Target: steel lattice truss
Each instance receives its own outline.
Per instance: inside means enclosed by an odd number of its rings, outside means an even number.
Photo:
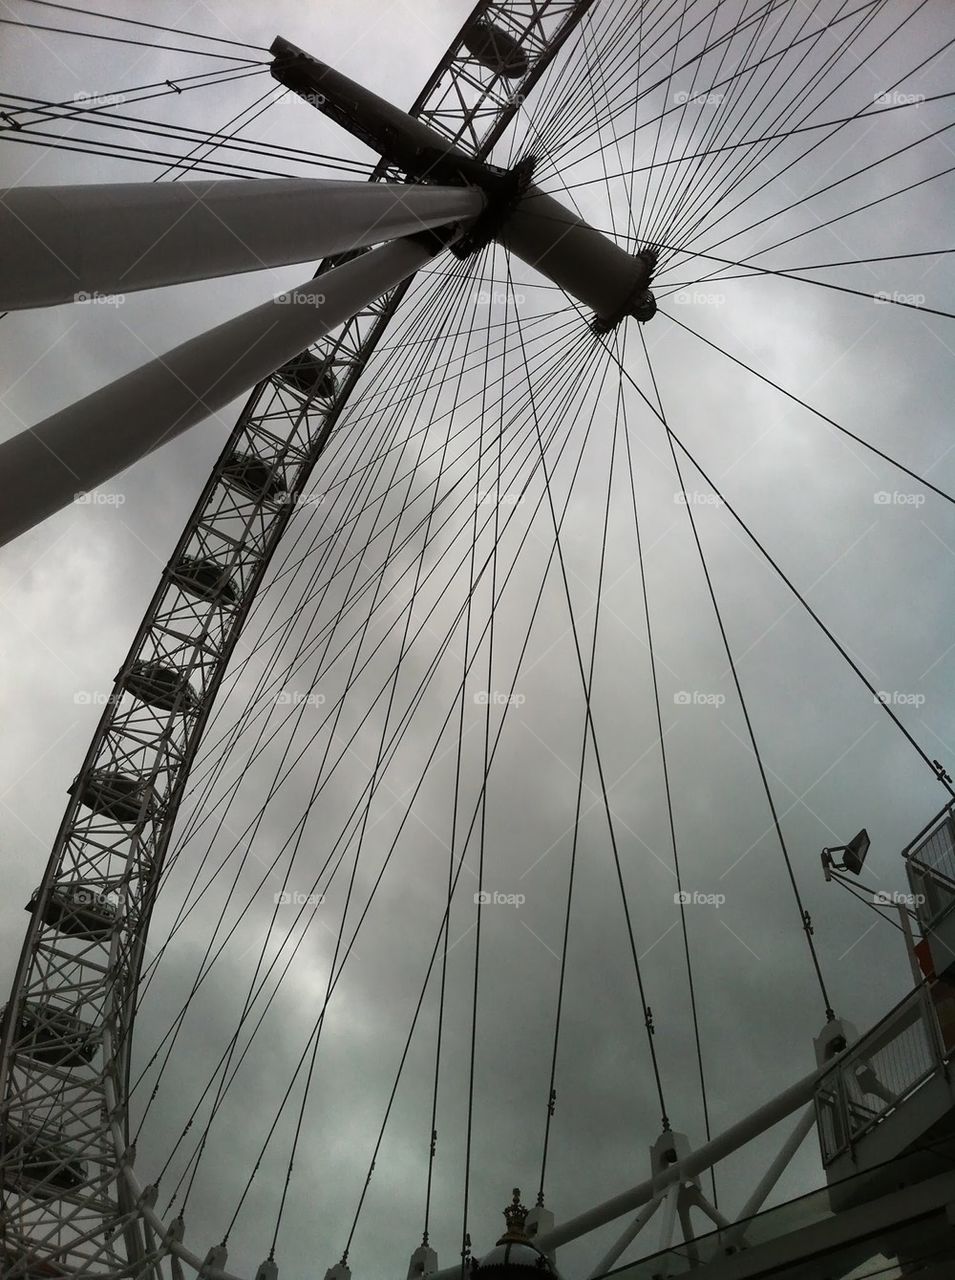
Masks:
[[[315,466],[365,366],[408,287],[406,282],[254,389],[178,543],[124,663],[77,779],[43,879],[30,904],[30,924],[5,1020],[2,1051],[3,1111],[0,1133],[4,1234],[8,1279],[81,1270],[104,1276],[158,1274],[154,1260],[167,1253],[132,1200],[122,1169],[132,1167],[125,1103],[136,994],[149,920],[179,804],[217,692],[259,586]],[[483,16],[513,36],[527,53],[528,73],[519,81],[496,74],[471,54],[459,36],[411,110],[451,142],[478,159],[488,156],[527,94],[595,0],[501,0],[477,5],[468,22]],[[402,176],[380,164],[371,180]]]

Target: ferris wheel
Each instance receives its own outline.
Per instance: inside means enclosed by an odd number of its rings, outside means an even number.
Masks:
[[[89,32],[11,19],[8,25],[220,58],[225,69],[65,103],[4,94],[4,140],[154,164],[173,181],[6,189],[0,202],[0,301],[13,313],[269,269],[308,271],[275,298],[178,345],[0,445],[5,544],[129,468],[160,466],[160,447],[248,394],[120,665],[34,893],[2,1026],[2,1272],[12,1280],[76,1276],[272,1280],[279,1275],[590,1276],[920,1274],[952,1241],[889,1243],[846,1215],[823,1271],[755,1270],[758,1244],[783,1232],[764,1209],[797,1163],[790,1195],[820,1166],[804,1140],[817,1127],[830,1213],[889,1197],[888,1162],[904,1158],[923,1218],[951,1203],[943,1133],[954,1031],[945,957],[955,889],[954,791],[942,732],[922,718],[910,658],[944,692],[948,573],[927,568],[926,540],[948,547],[944,384],[952,340],[943,205],[951,180],[953,14],[938,0],[898,6],[880,0],[480,0],[408,111],[396,103],[401,67],[369,86],[281,35],[267,49],[119,14],[85,14]],[[858,892],[870,843],[858,809],[909,813],[892,780],[922,812],[905,839],[909,896],[882,882],[856,938],[843,933],[858,905],[831,892],[833,879]],[[159,122],[129,108],[259,77],[269,88],[219,132]],[[253,140],[248,128],[279,103],[298,126],[297,147]],[[878,1026],[861,1038],[846,1005],[886,955],[861,1014]],[[362,48],[387,47],[403,12],[384,5]],[[857,1270],[886,1254],[904,1271]]]

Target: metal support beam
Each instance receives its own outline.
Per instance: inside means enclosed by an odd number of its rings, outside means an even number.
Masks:
[[[593,311],[599,320],[609,324],[622,319],[640,293],[649,286],[650,272],[647,260],[637,254],[631,255],[552,197],[531,186],[507,221],[499,237],[502,244],[519,258]]]
[[[588,1280],[594,1280],[610,1271],[618,1260],[659,1208],[662,1199],[655,1198],[642,1208],[640,1212],[595,1266],[589,1274]]]
[[[846,1049],[702,1146],[685,1159],[672,1165],[666,1173],[653,1176],[622,1193],[566,1221],[535,1238],[535,1245],[544,1253],[559,1247],[644,1206],[670,1185],[703,1172],[776,1124],[810,1101],[819,1082],[850,1050]],[[459,1280],[460,1267],[451,1267],[436,1272],[432,1280]]]
[[[648,1179],[611,1199],[564,1222],[535,1242],[543,1250],[560,1246],[641,1207],[660,1191],[661,1186],[689,1178],[706,1170],[782,1120],[810,1100],[821,1077],[829,1071],[842,1055],[838,1055],[699,1148],[683,1161],[673,1165],[667,1173]]]
[[[652,262],[648,257],[629,253],[550,196],[529,185],[512,208],[506,195],[501,210],[493,215],[502,224],[493,232],[514,254],[595,312],[602,325],[612,326],[629,314],[641,314],[641,300],[650,282]],[[270,47],[275,56],[271,75],[379,153],[387,163],[399,166],[418,182],[465,182],[484,186],[490,194],[492,212],[500,198],[495,196],[507,174],[466,154],[427,125],[279,36]]]
[[[86,185],[59,187],[16,188],[0,191],[0,311],[93,300],[166,285],[288,265],[375,244],[481,214],[487,199],[478,188],[298,179],[283,179]]]
[[[725,1238],[726,1248],[741,1245],[751,1218],[758,1212],[781,1175],[790,1162],[815,1123],[815,1108],[811,1105],[805,1110],[738,1215],[738,1219]]]
[[[318,277],[309,277],[294,289],[169,351],[0,445],[0,468],[5,494],[0,515],[0,546],[175,437],[221,408],[368,304],[425,265],[442,247],[437,237],[427,233],[378,247]]]

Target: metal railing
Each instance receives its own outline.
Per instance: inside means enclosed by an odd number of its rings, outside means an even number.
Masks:
[[[827,1167],[837,1156],[850,1149],[866,1133],[880,1123],[941,1067],[955,1046],[945,1046],[932,998],[934,984],[925,982],[915,989],[868,1033],[858,1041],[821,1081],[815,1099],[823,1162]]]
[[[955,806],[948,805],[903,853],[911,886],[924,899],[919,905],[919,916],[924,926],[950,910],[955,902],[955,810]]]

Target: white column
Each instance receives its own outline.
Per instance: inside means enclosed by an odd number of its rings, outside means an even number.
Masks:
[[[300,179],[279,179],[116,184],[21,188],[0,191],[0,310],[46,306],[313,260],[478,215],[486,200],[477,188]]]
[[[639,256],[629,254],[556,200],[532,186],[510,217],[499,236],[501,242],[528,265],[534,268],[586,306],[591,307],[599,318],[606,321],[619,319],[639,291],[647,286],[649,278],[647,263]]]
[[[752,1193],[737,1216],[737,1221],[724,1238],[724,1247],[735,1246],[741,1242],[750,1224],[749,1220],[759,1211],[781,1175],[792,1159],[815,1123],[815,1107],[811,1105],[805,1110]]]
[[[309,277],[296,288],[169,351],[0,445],[0,546],[32,526],[218,410],[428,262],[440,247],[427,235],[384,244],[317,278]]]
[[[619,1258],[653,1216],[662,1202],[658,1198],[652,1200],[642,1208],[640,1212],[590,1272],[587,1280],[596,1280],[611,1270]]]

